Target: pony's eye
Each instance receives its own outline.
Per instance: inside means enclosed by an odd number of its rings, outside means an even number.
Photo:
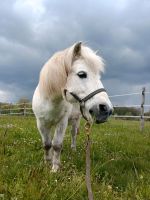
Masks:
[[[83,71],[81,71],[76,74],[81,78],[87,78],[87,73]]]

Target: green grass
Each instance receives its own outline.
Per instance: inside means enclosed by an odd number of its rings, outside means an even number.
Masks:
[[[83,122],[82,122],[80,134],[78,135],[77,142],[77,152],[72,152],[70,146],[70,138],[69,127],[65,137],[61,159],[62,161],[62,166],[60,172],[54,174],[50,172],[50,166],[44,164],[43,157],[43,150],[40,137],[36,127],[35,119],[31,117],[0,117],[0,200],[2,199],[2,194],[4,194],[4,199],[13,199],[42,200],[87,200],[87,193],[85,183],[85,141],[86,137],[83,128]],[[150,122],[145,123],[145,129],[142,134],[139,130],[139,122],[135,121],[111,120],[109,122],[101,125],[94,125],[92,129],[92,140],[91,157],[92,161],[91,166],[92,186],[95,200],[150,200]],[[3,126],[7,124],[13,124],[14,126],[7,129]]]

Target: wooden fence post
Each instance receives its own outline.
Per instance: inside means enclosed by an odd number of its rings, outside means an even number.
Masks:
[[[11,115],[11,102],[9,105],[9,115]]]
[[[145,97],[145,87],[143,87],[142,90],[142,95],[141,108],[141,112],[140,125],[140,130],[143,131],[144,129],[144,111]]]
[[[24,103],[23,110],[23,114],[25,117],[26,113],[26,103]]]

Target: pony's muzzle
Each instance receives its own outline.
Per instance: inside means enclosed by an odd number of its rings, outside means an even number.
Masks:
[[[91,108],[90,108],[89,112],[94,119],[95,123],[97,123],[97,124],[106,122],[109,116],[112,114],[113,110],[113,109],[108,106],[110,105],[104,104],[99,104],[98,106],[96,105]]]

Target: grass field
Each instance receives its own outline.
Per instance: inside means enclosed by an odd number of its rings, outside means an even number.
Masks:
[[[44,164],[43,159],[43,150],[40,138],[36,126],[35,119],[30,117],[0,117],[0,199],[9,199],[18,200],[22,199],[29,200],[87,200],[87,193],[85,183],[85,137],[82,124],[80,133],[77,139],[77,152],[72,152],[70,146],[70,133],[68,127],[64,142],[62,156],[62,166],[60,172],[56,174],[50,173],[50,166]],[[91,155],[92,163],[91,167],[92,179],[92,186],[95,200],[150,200],[150,122],[145,123],[145,129],[142,134],[139,130],[139,122],[118,120],[110,120],[109,122],[101,125],[94,125],[92,129],[92,142]],[[9,128],[4,128],[9,123]]]

